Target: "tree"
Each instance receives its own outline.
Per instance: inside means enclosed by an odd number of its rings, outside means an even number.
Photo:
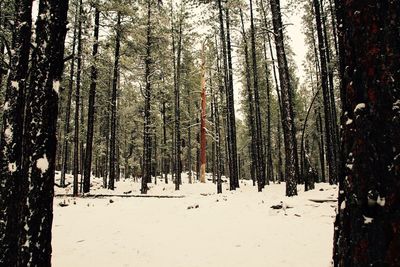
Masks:
[[[151,96],[152,92],[151,89],[150,74],[151,76],[150,68],[152,63],[151,50],[152,43],[151,38],[152,33],[151,30],[151,18],[152,14],[151,10],[152,6],[152,0],[147,0],[147,18],[146,45],[145,68],[145,82],[146,84],[144,94],[145,101],[144,110],[144,124],[143,147],[143,161],[142,165],[143,167],[142,176],[141,193],[146,195],[148,188],[147,183],[151,181],[151,119],[150,115],[151,101]]]
[[[116,173],[116,141],[117,107],[117,90],[119,71],[120,52],[121,32],[121,12],[117,11],[116,35],[115,46],[115,52],[113,72],[112,88],[111,101],[111,118],[110,148],[110,158],[109,179],[108,188],[114,191],[114,185]]]
[[[400,143],[400,74],[399,69],[400,49],[399,44],[400,1],[336,1],[339,30],[339,43],[342,110],[342,159],[339,178],[339,210],[335,220],[334,266],[399,266],[400,262],[399,248],[400,244],[400,163],[399,159]]]
[[[26,198],[27,182],[24,178],[22,165],[23,147],[23,127],[25,102],[26,82],[28,78],[30,42],[31,34],[31,25],[32,1],[28,0],[15,0],[15,14],[19,14],[14,20],[15,28],[12,38],[12,48],[15,51],[10,60],[9,72],[6,89],[1,140],[0,147],[0,196],[0,207],[2,211],[0,214],[0,263],[5,266],[17,266],[20,252],[20,236],[23,229],[23,223],[21,219],[21,214],[25,205],[20,205]]]
[[[92,152],[94,129],[95,103],[96,90],[97,82],[97,74],[96,59],[98,52],[99,27],[100,19],[100,11],[98,6],[96,3],[95,7],[94,32],[93,48],[92,52],[93,62],[91,68],[91,80],[89,96],[88,121],[88,125],[86,145],[85,163],[84,170],[84,177],[83,192],[86,193],[90,191],[90,181],[92,161]]]
[[[280,0],[270,0],[272,15],[273,26],[275,37],[275,41],[279,71],[282,106],[282,115],[281,113],[285,147],[285,154],[286,192],[287,197],[297,195],[297,182],[299,174],[298,164],[297,145],[295,135],[294,114],[293,109],[292,90],[291,86],[287,60],[284,45],[283,27],[280,8]]]
[[[2,266],[51,266],[51,245],[52,213],[54,190],[54,177],[56,153],[56,128],[58,105],[58,96],[63,69],[64,57],[64,43],[66,32],[68,1],[42,0],[39,5],[34,38],[35,46],[32,50],[29,84],[25,84],[28,71],[27,65],[19,65],[21,59],[31,51],[29,45],[31,31],[32,1],[17,1],[16,10],[18,15],[16,20],[18,27],[14,37],[16,52],[14,60],[17,72],[22,76],[18,77],[11,71],[9,77],[9,88],[13,87],[17,95],[8,94],[6,100],[10,101],[9,112],[4,118],[6,126],[2,135],[2,153],[7,152],[1,159],[1,209],[5,211],[1,218],[1,255],[0,262]],[[19,108],[26,108],[26,118],[20,117],[15,121],[15,113]],[[20,145],[15,146],[21,154],[9,154],[14,151],[10,146],[15,147],[14,141],[19,138]],[[21,98],[27,87],[26,102]],[[9,213],[14,206],[12,218]],[[10,183],[7,179],[16,178]],[[20,105],[10,105],[16,102]],[[18,159],[11,156],[17,155]],[[18,78],[23,80],[13,80]]]

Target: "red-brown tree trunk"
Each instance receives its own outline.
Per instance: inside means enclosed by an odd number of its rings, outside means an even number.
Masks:
[[[399,38],[400,28],[400,2],[385,0],[380,1],[364,0],[336,1],[338,17],[342,84],[341,91],[343,111],[342,116],[342,159],[339,178],[339,211],[335,221],[334,266],[400,266],[400,122],[400,74],[399,70],[400,54]]]

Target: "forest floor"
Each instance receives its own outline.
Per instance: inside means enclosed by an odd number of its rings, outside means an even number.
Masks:
[[[174,196],[176,198],[140,197],[140,183],[129,180],[117,181],[115,191],[101,189],[102,179],[93,179],[91,194],[104,196],[98,197],[75,198],[61,195],[72,193],[70,185],[67,189],[55,188],[57,196],[54,201],[53,244],[53,266],[58,267],[82,266],[89,267],[105,266],[166,267],[234,267],[283,266],[326,267],[330,266],[332,250],[333,226],[336,204],[337,188],[328,184],[317,184],[315,190],[304,192],[303,186],[299,186],[299,195],[291,198],[285,197],[285,184],[271,184],[260,194],[250,181],[240,181],[240,190],[228,191],[228,184],[223,183],[223,194],[216,195],[216,185],[209,181],[205,183],[183,184],[180,191],[175,191],[173,183],[166,184],[160,179],[158,185],[150,184],[149,196]],[[274,209],[270,206],[282,204],[285,209]]]

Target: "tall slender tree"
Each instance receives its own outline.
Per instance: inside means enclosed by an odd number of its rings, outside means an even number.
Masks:
[[[280,1],[278,0],[270,0],[272,15],[273,27],[274,31],[279,73],[281,94],[282,112],[281,116],[285,147],[285,163],[286,185],[286,196],[292,196],[297,195],[297,182],[299,175],[298,163],[297,146],[295,135],[296,131],[294,122],[294,118],[292,94],[292,88],[290,82],[290,78],[284,44],[283,25],[281,16]]]
[[[87,138],[86,143],[85,165],[84,168],[84,179],[83,192],[86,193],[90,191],[90,181],[92,161],[93,145],[94,126],[95,108],[95,103],[97,80],[97,68],[96,63],[98,51],[99,30],[100,18],[100,11],[98,5],[99,4],[95,4],[94,32],[93,45],[92,54],[93,60],[91,68],[91,81],[89,95],[88,118]]]
[[[120,53],[121,31],[121,11],[117,11],[116,35],[115,46],[114,64],[113,71],[112,89],[111,100],[111,115],[110,122],[111,126],[110,139],[110,159],[108,188],[114,191],[114,187],[116,172],[116,135],[117,113],[116,115],[117,109],[117,88],[118,84]]]

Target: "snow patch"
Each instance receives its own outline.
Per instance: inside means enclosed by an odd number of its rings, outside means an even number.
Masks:
[[[53,90],[58,94],[59,94],[60,82],[59,80],[53,80]]]
[[[19,90],[19,83],[16,81],[11,81],[11,85],[15,90]]]
[[[346,208],[346,203],[344,200],[341,204],[340,209],[343,210]]]
[[[4,103],[3,107],[3,111],[6,111],[10,109],[10,106],[8,101]]]
[[[41,170],[42,174],[46,172],[48,170],[49,164],[48,160],[45,154],[44,153],[43,158],[38,159],[36,163],[36,167]]]
[[[382,197],[382,199],[379,195],[377,199],[377,204],[382,207],[386,206],[385,205],[385,197]]]
[[[353,120],[351,119],[347,119],[346,124],[347,125],[349,125],[353,123]]]
[[[16,169],[16,164],[14,161],[13,163],[9,163],[8,166],[9,173],[10,172],[12,173],[15,172],[17,168]]]
[[[5,130],[4,133],[5,139],[7,144],[10,144],[12,142],[13,134],[12,128],[9,124],[8,126]]]
[[[355,112],[360,111],[366,108],[366,107],[365,103],[361,103],[357,104],[354,110],[354,113],[357,113]]]
[[[373,218],[368,217],[363,215],[364,219],[364,224],[369,224],[373,222]]]

